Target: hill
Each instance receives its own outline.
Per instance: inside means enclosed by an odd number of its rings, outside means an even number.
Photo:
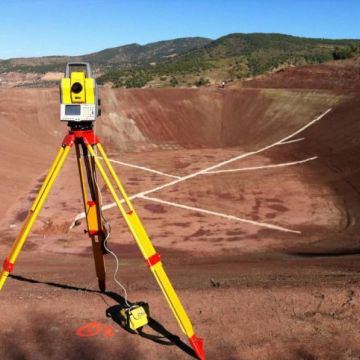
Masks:
[[[105,49],[101,51],[89,54],[78,56],[53,56],[11,59],[5,60],[0,60],[0,73],[15,71],[23,72],[44,73],[50,71],[63,71],[65,64],[71,61],[89,61],[99,71],[111,67],[129,68],[133,66],[146,65],[153,62],[163,61],[165,59],[173,57],[188,51],[203,47],[212,40],[199,37],[193,38],[180,38],[172,40],[150,43],[145,45],[133,44]]]
[[[231,81],[251,77],[285,67],[312,64],[317,64],[336,59],[344,59],[360,53],[360,40],[339,40],[306,38],[280,34],[251,33],[253,34],[232,34],[222,37],[203,46],[153,66],[137,67],[130,69],[119,69],[110,71],[99,78],[100,83],[112,82],[115,87],[171,86],[189,86],[194,85],[198,86],[225,81]]]
[[[270,74],[262,75],[244,81],[236,82],[230,87],[235,88],[239,87],[262,88],[280,88],[312,89],[344,91],[354,93],[360,91],[360,57],[358,56],[353,58],[339,61],[331,61],[324,64],[290,67],[278,70]]]
[[[65,63],[69,61],[87,61],[92,63],[100,84],[110,83],[114,87],[124,87],[129,88],[138,87],[199,86],[243,79],[275,71],[288,67],[322,63],[333,60],[350,58],[360,54],[360,40],[346,39],[339,40],[306,38],[280,34],[250,33],[252,34],[235,33],[227,35],[216,40],[198,37],[177,39],[157,42],[145,45],[133,44],[107,49],[90,54],[72,57],[68,56],[54,56],[35,58],[25,58],[0,60],[0,74],[19,73],[28,73],[37,74],[36,80],[17,82],[16,85],[24,85],[43,86],[46,81],[39,75],[49,72],[63,71]]]

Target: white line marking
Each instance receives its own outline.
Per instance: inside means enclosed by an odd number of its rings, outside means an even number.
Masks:
[[[111,162],[116,163],[121,165],[138,169],[154,173],[160,175],[177,179],[179,179],[182,177],[169,174],[156,170],[142,166],[137,165],[123,162],[121,161],[110,159],[108,160]],[[102,157],[97,157],[100,159],[102,159]]]
[[[143,192],[140,192],[129,197],[130,201],[141,196],[144,196],[163,189],[189,179],[205,173],[212,170],[227,164],[267,150],[273,147],[278,145],[287,140],[302,132],[309,127],[320,120],[330,112],[333,108],[330,108],[316,118],[311,121],[307,124],[290,135],[272,144],[262,148],[256,151],[246,153],[232,158],[191,174],[184,176],[165,184]],[[74,225],[76,220],[79,220],[85,218],[85,213],[83,212],[76,216],[74,221],[70,226],[71,229]],[[102,209],[110,209],[116,206],[116,202],[109,204],[102,207]]]
[[[157,187],[134,195],[129,199],[133,199],[140,196],[144,196],[163,189],[165,188],[187,180],[215,169],[222,166],[230,163],[250,156],[267,150],[277,145],[282,142],[287,140],[301,132],[318,121],[331,111],[331,107],[319,116],[301,128],[290,135],[272,144],[255,151],[246,153],[232,158],[198,171],[194,173],[187,175],[173,181]]]
[[[300,234],[302,232],[294,230],[275,225],[267,223],[259,222],[242,218],[237,217],[235,216],[213,211],[181,204],[167,201],[152,197],[144,196],[139,196],[139,198],[155,202],[184,209],[192,211],[204,213],[209,215],[213,215],[221,217],[232,220],[240,221],[241,222],[250,224],[275,230],[294,233]]]
[[[279,145],[283,145],[292,143],[299,142],[305,139],[305,137],[301,137],[303,138],[300,138],[292,140],[286,141],[284,143],[284,141],[279,144]]]
[[[309,158],[299,161],[277,164],[268,165],[253,167],[242,168],[234,169],[211,171],[206,172],[206,174],[213,174],[228,173],[233,172],[246,171],[264,169],[290,166],[305,163],[314,160],[318,158],[318,156],[314,156],[314,157]]]

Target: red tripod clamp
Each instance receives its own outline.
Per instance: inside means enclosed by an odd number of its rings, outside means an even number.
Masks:
[[[74,131],[70,131],[68,135],[66,135],[63,141],[63,146],[72,146],[74,143],[76,139],[82,139],[85,143],[86,144],[95,145],[99,143],[100,141],[98,137],[95,134],[93,130],[78,130]]]

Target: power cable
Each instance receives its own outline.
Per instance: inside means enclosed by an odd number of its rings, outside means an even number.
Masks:
[[[114,281],[122,290],[124,294],[124,300],[127,307],[130,309],[134,306],[129,304],[128,299],[128,294],[126,289],[124,285],[117,279],[117,275],[119,268],[119,260],[116,254],[107,246],[107,242],[110,236],[111,232],[111,225],[104,216],[102,212],[102,207],[103,203],[101,190],[97,181],[97,177],[95,172],[91,168],[91,175],[94,182],[97,188],[97,192],[99,195],[99,209],[100,215],[105,225],[106,229],[106,236],[103,242],[103,245],[106,251],[111,254],[114,258],[116,263],[116,267],[113,276]],[[95,155],[98,156],[97,148],[96,143],[96,122],[94,128],[93,134],[94,132],[94,137],[93,142],[95,145]],[[92,165],[90,161],[90,167]]]

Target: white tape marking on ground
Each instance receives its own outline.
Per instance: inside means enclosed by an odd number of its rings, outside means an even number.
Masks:
[[[294,143],[299,142],[305,139],[305,137],[301,137],[303,138],[293,139],[295,140],[289,140],[284,142],[284,141],[278,144],[280,145],[284,145]]]
[[[169,177],[176,179],[180,179],[182,177],[169,174],[156,170],[142,166],[137,165],[123,162],[121,161],[110,159],[109,160],[109,161],[114,163],[129,167],[138,169],[153,173],[164,176]],[[102,157],[97,157],[100,159],[102,159]]]
[[[136,199],[138,197],[147,195],[165,188],[187,180],[215,169],[222,166],[230,163],[250,156],[267,150],[278,145],[283,142],[289,139],[302,132],[309,127],[320,120],[330,112],[333,108],[329,108],[323,113],[298,130],[286,137],[272,144],[260,149],[256,151],[246,153],[229,159],[204,169],[188,175],[184,176],[165,184],[151,189],[143,192],[140,192],[129,197],[130,200]],[[85,213],[81,213],[76,216],[74,221],[70,226],[71,229],[74,225],[76,220],[81,220],[79,219],[85,218]],[[116,202],[103,206],[102,209],[110,209],[116,206]]]
[[[269,149],[276,146],[282,142],[287,140],[296,135],[300,133],[318,121],[333,109],[330,108],[320,115],[298,130],[286,137],[272,144],[260,149],[256,151],[245,153],[221,162],[204,169],[188,175],[182,177],[173,181],[157,187],[134,195],[129,199],[133,199],[140,196],[144,196],[163,189],[168,187],[195,177],[222,166],[241,159],[260,153]]]
[[[309,161],[312,161],[318,158],[318,156],[314,156],[314,157],[309,158],[299,161],[277,164],[268,165],[253,167],[242,168],[234,169],[219,170],[215,171],[209,171],[205,173],[207,174],[213,174],[226,173],[243,171],[247,171],[264,169],[282,167],[291,166],[300,164],[305,163]]]
[[[328,109],[316,118],[311,121],[307,124],[292,134],[286,137],[278,142],[279,143],[286,141],[291,138],[307,129],[307,128],[311,126],[320,120],[329,113],[332,109],[333,108],[330,108]]]
[[[144,196],[139,196],[139,198],[159,203],[184,209],[196,212],[204,213],[209,215],[213,215],[221,217],[228,219],[250,224],[275,230],[300,234],[302,232],[294,230],[275,225],[267,223],[259,222],[242,218],[237,217],[235,216],[213,211],[181,204],[167,201],[152,197]]]

